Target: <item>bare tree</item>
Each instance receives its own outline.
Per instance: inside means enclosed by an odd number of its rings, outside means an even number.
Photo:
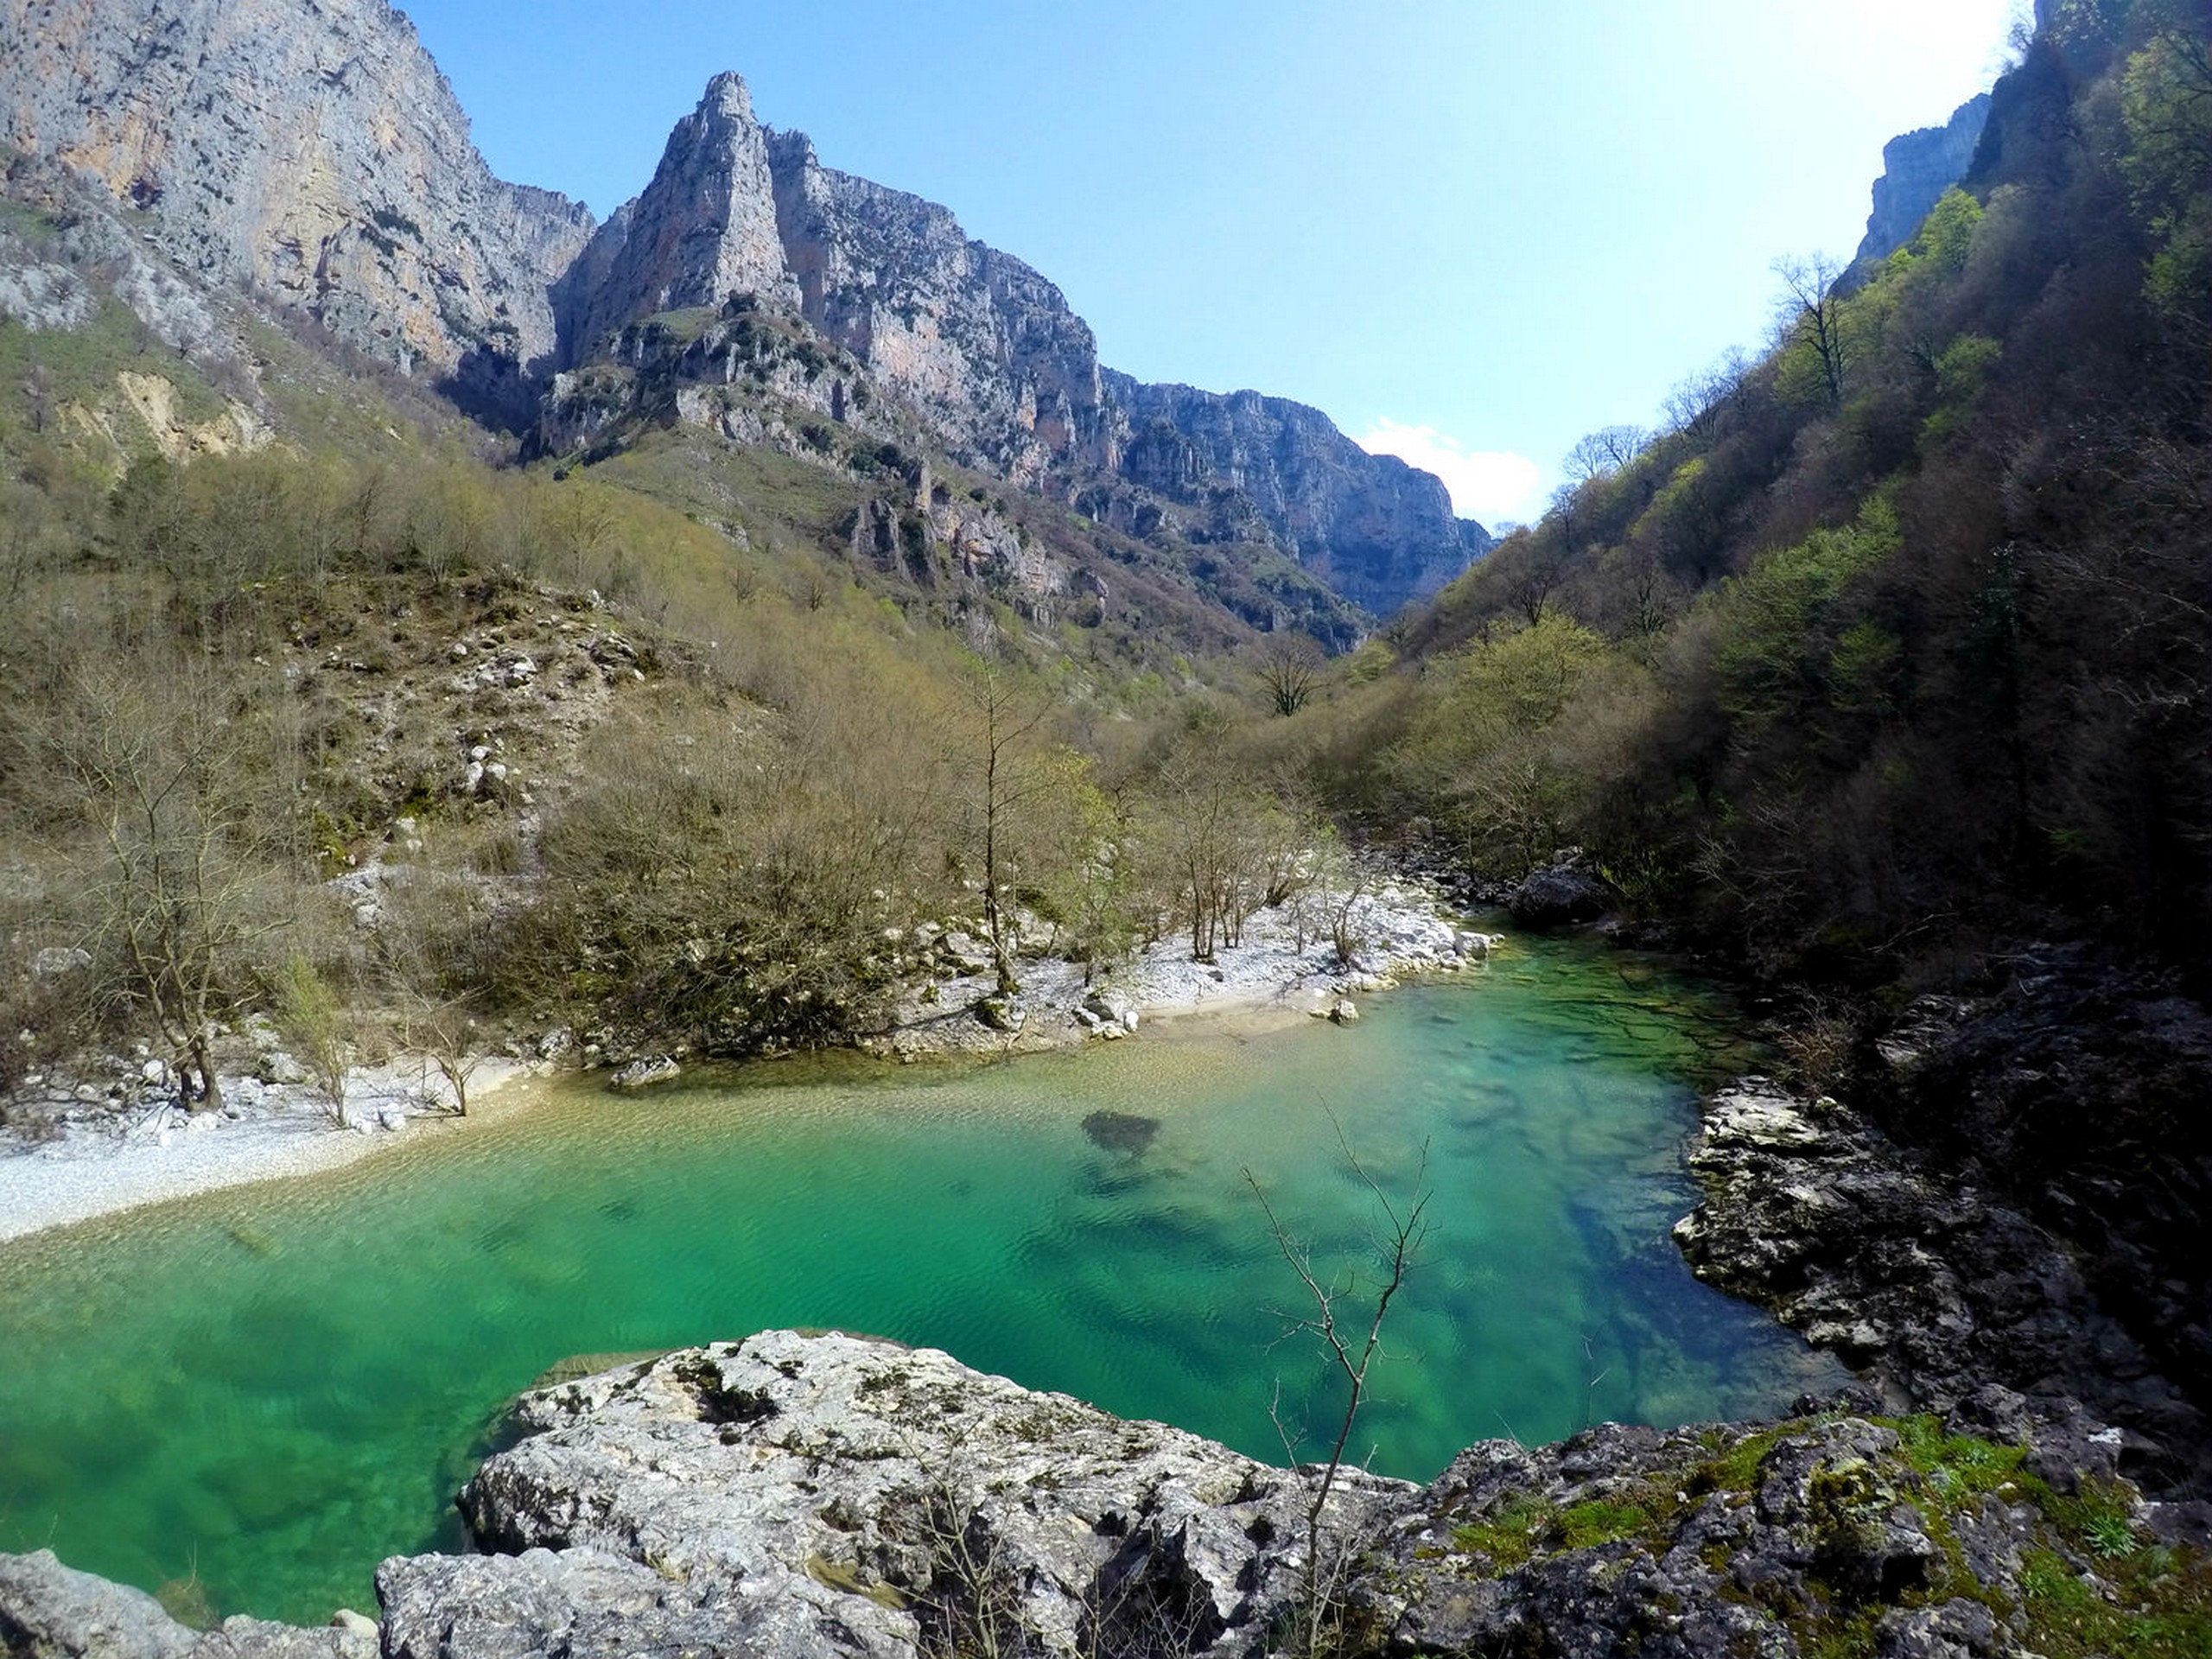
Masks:
[[[1321,656],[1317,644],[1307,634],[1274,634],[1262,650],[1257,673],[1268,705],[1278,716],[1287,717],[1298,713],[1309,703],[1321,672]]]
[[[102,670],[77,674],[47,743],[80,794],[98,849],[86,883],[96,919],[92,940],[108,966],[110,999],[148,1014],[177,1055],[188,1100],[201,1109],[220,1107],[222,1096],[209,1051],[213,1026],[239,1005],[250,988],[248,947],[283,923],[270,899],[266,868],[255,855],[259,822],[245,787],[248,741],[223,712],[207,671],[177,664],[159,690]]]
[[[422,1056],[444,1081],[452,1097],[451,1116],[466,1117],[468,1109],[468,1085],[489,1058],[482,1050],[483,1035],[467,994],[442,997],[416,991],[406,995],[398,1014],[398,1033],[406,1048]]]
[[[1160,767],[1145,841],[1159,886],[1187,922],[1193,960],[1211,962],[1219,946],[1237,946],[1245,924],[1259,907],[1286,896],[1297,880],[1296,865],[1307,837],[1280,803],[1258,786],[1230,751],[1226,735],[1217,731],[1186,734]]]
[[[1617,423],[1588,434],[1578,441],[1563,460],[1562,469],[1567,477],[1578,484],[1608,476],[1631,464],[1649,441],[1651,435],[1640,426]]]
[[[1310,1655],[1319,1654],[1342,1611],[1343,1579],[1352,1552],[1332,1547],[1325,1535],[1328,1502],[1339,1480],[1390,1307],[1402,1288],[1427,1236],[1428,1143],[1423,1141],[1409,1196],[1394,1200],[1370,1174],[1342,1135],[1338,1134],[1344,1159],[1373,1201],[1377,1218],[1371,1235],[1377,1269],[1370,1303],[1362,1296],[1358,1274],[1349,1270],[1326,1271],[1314,1264],[1311,1247],[1291,1232],[1249,1168],[1243,1177],[1260,1204],[1279,1249],[1306,1291],[1313,1312],[1292,1318],[1290,1332],[1312,1337],[1344,1390],[1343,1408],[1325,1462],[1298,1465],[1306,1484],[1306,1535],[1300,1586],[1302,1647]],[[1300,1435],[1283,1423],[1278,1405],[1273,1414],[1294,1463]]]
[[[53,403],[53,385],[50,372],[41,364],[33,361],[27,369],[22,385],[32,432],[43,435],[50,423]]]
[[[1771,267],[1783,284],[1776,303],[1777,317],[1785,339],[1800,339],[1817,357],[1828,403],[1834,407],[1841,405],[1849,368],[1842,315],[1843,301],[1836,285],[1843,267],[1830,255],[1816,253],[1808,257],[1789,256],[1777,259]]]
[[[1505,593],[1532,628],[1542,621],[1549,611],[1553,597],[1567,580],[1568,561],[1565,536],[1531,531],[1517,536],[1491,557],[1500,573]]]
[[[1740,347],[1732,347],[1707,370],[1685,378],[1669,392],[1663,406],[1669,429],[1703,439],[1715,435],[1726,423],[1740,395],[1751,366],[1751,359]]]
[[[375,976],[394,1011],[392,1025],[401,1046],[422,1058],[444,1079],[452,1097],[451,1115],[467,1116],[468,1082],[488,1058],[481,1052],[485,1036],[477,1021],[478,987],[490,949],[488,911],[470,882],[418,867],[390,892],[388,923],[374,936]]]
[[[1018,940],[1002,879],[1022,809],[1047,785],[1052,774],[1037,766],[1036,737],[1049,712],[1050,703],[1034,690],[1020,684],[1004,667],[979,658],[963,677],[963,690],[976,719],[972,760],[975,792],[970,802],[981,842],[985,931],[991,949],[998,995],[1010,995],[1019,988],[1012,963]]]

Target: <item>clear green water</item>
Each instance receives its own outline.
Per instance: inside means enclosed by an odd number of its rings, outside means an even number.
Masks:
[[[1372,999],[1356,1028],[1300,1026],[1242,1038],[1195,1031],[994,1067],[884,1071],[845,1063],[766,1067],[634,1102],[584,1090],[498,1124],[442,1134],[334,1174],[213,1195],[0,1248],[0,1549],[52,1547],[69,1563],[149,1587],[195,1574],[217,1610],[308,1620],[372,1601],[369,1574],[382,1556],[459,1541],[450,1505],[503,1402],[563,1356],[671,1346],[785,1325],[841,1326],[948,1349],[972,1364],[1133,1415],[1161,1418],[1279,1460],[1267,1408],[1274,1388],[1319,1425],[1330,1406],[1313,1355],[1278,1338],[1295,1292],[1240,1172],[1249,1166],[1286,1218],[1331,1253],[1358,1250],[1367,1212],[1337,1149],[1332,1112],[1382,1184],[1406,1181],[1427,1139],[1436,1228],[1398,1314],[1356,1449],[1382,1471],[1425,1478],[1475,1438],[1551,1439],[1605,1417],[1666,1424],[1772,1410],[1833,1376],[1770,1321],[1695,1283],[1666,1238],[1693,1198],[1679,1160],[1696,1076],[1716,1062],[1723,1010],[1618,957],[1560,944],[1471,979]],[[1141,1153],[1097,1145],[1082,1121],[1102,1109],[1159,1120]]]

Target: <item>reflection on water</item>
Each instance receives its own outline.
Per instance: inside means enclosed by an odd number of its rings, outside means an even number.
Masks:
[[[896,1072],[837,1061],[760,1068],[635,1100],[580,1088],[507,1122],[442,1135],[348,1170],[93,1224],[0,1251],[0,1548],[54,1548],[67,1562],[151,1587],[195,1573],[219,1610],[310,1620],[372,1600],[368,1574],[382,1556],[458,1541],[449,1508],[504,1401],[565,1355],[649,1350],[785,1325],[848,1327],[950,1350],[974,1365],[1281,1457],[1269,1400],[1323,1423],[1335,1402],[1315,1355],[1281,1337],[1296,1292],[1243,1175],[1249,1168],[1285,1221],[1350,1272],[1366,1244],[1367,1196],[1338,1147],[1338,1129],[1385,1190],[1403,1191],[1427,1147],[1435,1228],[1393,1320],[1356,1451],[1382,1471],[1422,1478],[1475,1438],[1552,1439],[1604,1417],[1670,1423],[1774,1411],[1835,1376],[1767,1320],[1694,1283],[1666,1239],[1692,1196],[1679,1160],[1694,1077],[1725,1058],[1718,1012],[1662,976],[1573,945],[1550,945],[1480,976],[1377,999],[1357,1028],[1154,1032],[1141,1041],[992,1067]]]

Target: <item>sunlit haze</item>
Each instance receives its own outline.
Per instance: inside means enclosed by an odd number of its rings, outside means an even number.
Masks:
[[[1670,385],[1764,328],[1777,255],[1854,248],[1888,137],[1936,123],[1994,79],[2016,0],[1700,0],[1700,4],[1428,0],[1351,9],[1313,0],[1130,0],[1121,6],[1048,8],[992,0],[933,6],[678,0],[639,10],[568,0],[420,0],[409,10],[473,118],[479,145],[503,176],[568,191],[603,216],[647,181],[670,129],[721,68],[743,73],[764,120],[811,133],[824,163],[946,203],[971,234],[1024,258],[1057,282],[1097,333],[1104,360],[1145,378],[1267,391],[1319,405],[1354,437],[1439,472],[1464,513],[1488,519],[1534,517],[1576,437],[1611,423],[1649,423]]]

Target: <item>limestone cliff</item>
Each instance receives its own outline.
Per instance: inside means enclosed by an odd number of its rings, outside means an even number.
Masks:
[[[588,212],[562,196],[494,179],[471,143],[467,118],[409,22],[383,1],[0,0],[0,137],[22,150],[53,157],[99,181],[117,200],[146,212],[168,251],[214,281],[241,280],[314,314],[344,340],[405,369],[429,368],[474,405],[514,410],[524,372],[550,355],[556,341],[548,287],[573,261],[593,229]]]
[[[1942,194],[1967,176],[1989,114],[1992,95],[1984,92],[1959,107],[1944,126],[1922,129],[1892,138],[1884,149],[1885,173],[1872,186],[1872,211],[1852,269],[1866,273],[1895,250],[1908,244]]]
[[[778,219],[808,321],[865,362],[885,386],[923,410],[962,460],[984,461],[1020,483],[1035,485],[1052,471],[1106,463],[1111,452],[1094,336],[1053,284],[1020,261],[968,238],[948,209],[822,166],[804,135],[777,134],[772,143]]]
[[[677,124],[646,191],[612,215],[561,283],[557,296],[563,359],[581,360],[612,331],[652,314],[698,306],[719,306],[735,291],[797,302],[779,239],[764,131],[753,116],[749,92],[739,76],[726,73],[715,78],[698,108]]]
[[[1381,614],[1433,593],[1490,543],[1480,527],[1459,524],[1439,480],[1351,444],[1319,410],[1245,392],[1224,398],[1181,387],[1149,387],[1102,369],[1093,334],[1055,285],[1021,261],[969,238],[946,207],[823,166],[804,134],[772,132],[756,121],[743,81],[724,73],[677,127],[649,188],[611,218],[556,289],[564,365],[573,368],[607,356],[643,318],[696,308],[727,308],[740,296],[772,312],[787,308],[858,364],[874,389],[906,407],[952,459],[1064,500],[1136,537],[1187,531],[1196,541],[1274,543],[1344,596]]]
[[[1127,417],[1133,434],[1120,460],[1122,476],[1176,502],[1198,503],[1226,488],[1249,502],[1262,521],[1305,566],[1345,596],[1380,616],[1434,594],[1491,543],[1482,525],[1454,518],[1450,496],[1440,480],[1394,457],[1371,455],[1351,441],[1316,409],[1248,391],[1222,396],[1180,385],[1146,385],[1116,373],[1109,378],[1109,394]]]
[[[806,137],[762,127],[741,78],[721,74],[673,131],[653,180],[602,227],[566,198],[497,181],[472,145],[466,117],[406,20],[383,1],[0,0],[0,140],[93,181],[122,208],[142,212],[162,250],[211,286],[238,284],[313,315],[343,341],[439,384],[471,412],[521,431],[575,426],[574,383],[547,387],[553,372],[601,364],[635,326],[681,311],[720,315],[736,299],[799,322],[859,370],[823,380],[809,358],[796,397],[842,423],[874,397],[908,411],[925,447],[1160,545],[1235,544],[1290,557],[1339,594],[1380,614],[1433,592],[1488,543],[1478,528],[1459,525],[1436,480],[1360,451],[1317,411],[1249,393],[1224,398],[1106,374],[1091,331],[1055,285],[1022,261],[970,238],[944,207],[823,167]],[[749,416],[721,423],[747,442]],[[708,373],[737,374],[728,353]]]

